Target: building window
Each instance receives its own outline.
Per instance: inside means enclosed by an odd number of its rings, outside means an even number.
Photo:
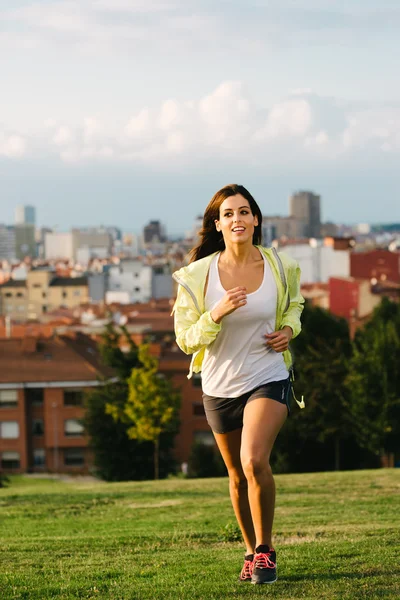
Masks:
[[[0,407],[6,408],[10,408],[17,407],[18,403],[18,391],[16,390],[0,390]]]
[[[67,298],[67,291],[63,291],[62,293],[62,297],[65,298]]]
[[[83,404],[83,390],[77,389],[70,389],[68,390],[64,390],[64,406],[82,406]]]
[[[24,296],[23,293],[19,292],[15,295],[20,298]]]
[[[42,292],[42,298],[46,298],[47,296],[46,292]]]
[[[43,406],[44,392],[43,388],[28,388],[25,393],[26,398],[32,407],[33,406],[39,407]]]
[[[82,436],[84,432],[84,428],[82,424],[76,419],[68,419],[64,421],[64,432],[65,436],[70,437],[78,437]]]
[[[42,311],[43,313],[47,313],[47,305],[43,305],[42,307]]]
[[[196,416],[205,416],[205,413],[203,403],[199,402],[193,402],[192,406],[193,408],[193,415]]]
[[[14,296],[13,295],[11,292],[7,292],[6,294],[5,292],[5,297],[9,298]]]
[[[20,466],[20,453],[15,451],[5,451],[1,453],[1,467],[4,469],[18,469]]]
[[[140,292],[140,287],[135,287],[135,292]]]
[[[204,431],[194,431],[194,442],[209,446],[214,446],[215,444],[215,440],[213,435],[211,431],[206,430]]]
[[[40,288],[43,286],[39,283],[34,283],[33,286],[33,288]]]
[[[64,450],[64,466],[82,466],[85,464],[84,455],[84,449],[80,448],[69,448]]]
[[[46,461],[45,449],[43,448],[38,448],[33,450],[33,463],[34,467],[45,467]]]
[[[18,439],[19,437],[19,423],[15,421],[9,421],[7,422],[1,422],[0,425],[0,438],[3,439]]]
[[[164,274],[164,267],[162,266],[155,266],[153,271],[155,275],[160,275]]]
[[[33,436],[43,436],[44,432],[44,423],[43,419],[39,418],[32,420],[32,432]]]
[[[199,373],[194,373],[192,377],[192,385],[195,387],[201,387],[202,383],[201,378],[201,374]]]

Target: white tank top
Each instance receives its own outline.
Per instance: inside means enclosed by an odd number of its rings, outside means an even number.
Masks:
[[[277,299],[277,289],[274,277],[266,257],[262,255],[264,260],[264,274],[261,286],[254,292],[247,295],[247,303],[222,319],[221,329],[214,342],[206,347],[202,368],[202,388],[204,393],[210,396],[230,398],[237,397],[263,384],[288,378],[288,371],[285,365],[282,353],[278,353],[267,346],[264,334],[275,331]],[[219,275],[218,264],[220,253],[218,253],[211,262],[205,299],[206,310],[211,311],[222,298],[226,292],[222,286]]]

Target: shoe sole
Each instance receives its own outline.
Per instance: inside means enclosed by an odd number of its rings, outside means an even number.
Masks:
[[[251,584],[255,585],[266,584],[271,584],[276,582],[278,578],[277,577],[273,580],[257,581],[251,581]]]

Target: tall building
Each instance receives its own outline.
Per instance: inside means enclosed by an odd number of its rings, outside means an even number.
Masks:
[[[149,224],[144,227],[144,244],[158,243],[162,243],[166,242],[166,235],[165,230],[160,221],[154,220],[149,222]]]
[[[26,224],[19,224],[15,226],[15,236],[16,258],[22,260],[26,257],[36,257],[36,251],[35,228],[32,224],[24,223]]]
[[[15,231],[13,227],[0,224],[0,260],[12,260],[16,258],[15,235]]]
[[[16,207],[15,216],[15,221],[16,225],[24,225],[26,224],[34,226],[36,218],[35,215],[35,207],[30,205],[24,206],[25,205],[20,205]]]
[[[321,224],[320,205],[321,197],[309,191],[299,191],[290,196],[290,216],[295,218],[303,223],[304,228],[303,235],[310,238],[319,238],[321,235]]]

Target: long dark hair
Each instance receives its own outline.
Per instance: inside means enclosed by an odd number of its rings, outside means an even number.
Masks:
[[[220,206],[226,198],[240,194],[248,201],[252,214],[258,217],[258,225],[255,227],[253,235],[253,244],[257,245],[261,244],[262,236],[262,216],[260,208],[253,197],[244,186],[236,184],[230,184],[217,191],[206,208],[203,219],[203,225],[198,235],[200,239],[198,243],[189,253],[189,263],[193,262],[209,255],[217,251],[221,251],[225,249],[225,245],[222,233],[217,231],[215,225],[215,220],[220,220]]]

